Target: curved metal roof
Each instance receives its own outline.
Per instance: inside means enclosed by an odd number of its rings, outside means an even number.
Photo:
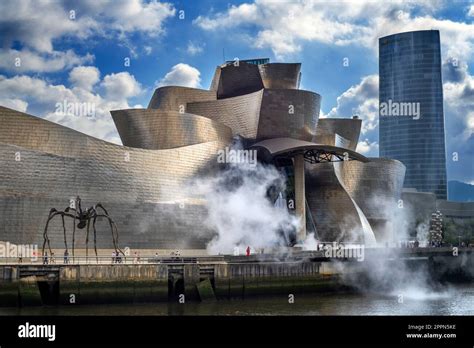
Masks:
[[[363,162],[369,162],[369,160],[364,156],[352,150],[340,147],[330,145],[318,144],[311,142],[299,140],[291,138],[274,138],[261,141],[252,145],[250,148],[258,149],[262,149],[266,151],[267,155],[273,158],[281,156],[292,157],[303,153],[306,161],[313,163],[328,162],[343,161],[344,159],[357,160]]]

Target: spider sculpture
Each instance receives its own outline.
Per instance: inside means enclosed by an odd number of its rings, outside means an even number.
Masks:
[[[48,235],[48,227],[50,222],[55,216],[60,215],[62,220],[65,249],[68,254],[68,249],[65,224],[65,217],[69,217],[73,219],[72,246],[72,256],[74,257],[75,236],[76,228],[81,229],[86,228],[86,259],[88,256],[88,248],[90,225],[92,220],[94,247],[97,263],[98,261],[96,237],[97,237],[96,226],[95,226],[97,218],[103,217],[107,219],[109,223],[111,231],[113,243],[116,255],[118,256],[119,252],[125,256],[123,252],[118,246],[118,231],[115,222],[110,218],[106,209],[99,203],[85,210],[82,210],[80,197],[78,195],[73,206],[68,207],[63,211],[59,211],[54,208],[50,210],[44,231],[44,239],[42,252],[44,256],[46,244],[51,255],[50,241]]]

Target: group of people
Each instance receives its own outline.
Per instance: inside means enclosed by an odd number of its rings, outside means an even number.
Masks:
[[[43,264],[55,264],[55,258],[53,251],[50,256],[46,250],[42,256]],[[125,257],[118,251],[112,251],[112,263],[123,263]],[[135,251],[133,257],[133,262],[134,264],[143,262],[139,252]],[[65,265],[70,263],[70,258],[68,250],[64,250],[64,257],[63,261]],[[19,256],[19,263],[22,263],[23,256]],[[176,253],[172,253],[172,255],[180,255],[177,250]],[[158,252],[155,253],[155,258],[158,258]]]
[[[55,255],[54,252],[51,252],[51,256],[50,254],[49,256],[47,251],[45,251],[43,257],[43,264],[54,264],[56,263],[55,259]],[[67,251],[66,249],[64,252],[64,258],[63,260],[64,264],[69,264],[69,259],[70,261],[68,249]]]
[[[48,254],[45,250],[45,252],[43,256],[43,263],[44,265],[49,264],[55,264],[55,259],[54,252],[51,252],[51,254],[49,257]]]
[[[413,241],[403,240],[405,241],[400,241],[400,247],[403,248],[418,248],[420,244],[421,243],[417,240]]]
[[[119,251],[113,251],[112,254],[112,263],[122,263],[122,256],[121,256]]]
[[[433,247],[442,247],[442,241],[434,241],[434,240],[430,242],[430,246]]]

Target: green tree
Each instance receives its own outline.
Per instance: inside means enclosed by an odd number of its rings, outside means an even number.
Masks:
[[[444,242],[449,244],[458,245],[459,241],[463,242],[467,244],[474,244],[474,219],[470,219],[460,222],[455,220],[451,218],[444,218],[443,223],[443,238]]]

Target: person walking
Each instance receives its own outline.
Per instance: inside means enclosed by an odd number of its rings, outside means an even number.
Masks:
[[[246,250],[246,256],[250,256],[250,252],[251,252],[250,246],[248,246]]]
[[[119,253],[119,251],[116,251],[116,263],[122,263],[122,257]]]

